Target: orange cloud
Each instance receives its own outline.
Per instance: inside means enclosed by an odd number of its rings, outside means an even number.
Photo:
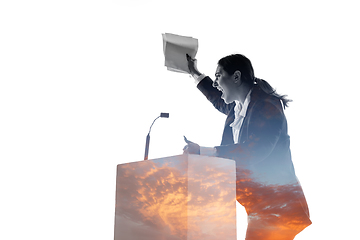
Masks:
[[[123,223],[119,234],[133,236],[135,231],[138,236],[146,236],[146,239],[153,240],[157,239],[176,240],[188,238],[214,240],[220,236],[225,237],[235,233],[233,221],[235,217],[234,191],[232,187],[234,176],[231,170],[205,166],[201,164],[192,166],[191,170],[187,169],[188,166],[181,161],[177,162],[163,162],[145,161],[137,164],[125,164],[118,169],[117,188],[117,199],[116,214],[119,223]],[[238,169],[236,177],[236,198],[245,208],[249,217],[247,240],[278,240],[293,239],[298,233],[311,224],[305,198],[299,183],[275,184],[268,184],[264,181],[260,182],[257,177],[252,171],[245,169]]]
[[[309,213],[301,187],[299,183],[294,184],[274,185],[267,185],[263,183],[257,182],[250,178],[251,172],[248,170],[237,171],[237,201],[244,206],[248,214],[248,222],[247,239],[256,240],[273,240],[292,239],[301,231],[311,224],[309,217]]]
[[[225,167],[206,167],[201,171],[196,170],[197,166],[193,166],[193,171],[188,170],[186,165],[174,165],[174,163],[162,162],[157,164],[153,161],[145,161],[140,163],[122,165],[118,168],[116,217],[120,226],[123,221],[127,228],[123,227],[120,234],[135,234],[130,231],[153,232],[145,239],[185,239],[191,236],[191,239],[218,239],[219,234],[223,234],[224,237],[232,235],[236,237],[235,220],[235,171],[232,176]]]

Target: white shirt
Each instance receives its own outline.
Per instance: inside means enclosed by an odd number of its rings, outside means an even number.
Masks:
[[[234,143],[237,144],[241,127],[246,114],[247,109],[250,102],[250,97],[252,90],[250,90],[247,95],[243,104],[243,107],[239,101],[235,101],[236,105],[234,108],[235,114],[235,120],[230,125],[231,128],[232,126],[233,137]]]

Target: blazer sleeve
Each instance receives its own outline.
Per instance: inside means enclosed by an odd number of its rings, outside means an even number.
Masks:
[[[206,76],[203,80],[201,80],[197,86],[197,87],[206,97],[213,105],[216,109],[225,114],[228,115],[233,107],[234,107],[235,103],[227,104],[224,101],[221,97],[222,93],[216,88],[212,87],[213,82],[210,77]]]
[[[244,120],[242,129],[240,142],[236,144],[225,145],[216,147],[218,157],[227,158],[236,160],[238,164],[255,164],[263,160],[271,154],[275,147],[280,137],[284,130],[284,125],[286,121],[280,102],[278,104],[272,100],[257,100],[250,110]]]

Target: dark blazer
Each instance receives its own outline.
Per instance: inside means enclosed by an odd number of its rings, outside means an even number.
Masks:
[[[227,115],[221,145],[216,147],[218,157],[234,159],[236,163],[237,193],[237,199],[245,208],[249,215],[254,214],[259,218],[271,219],[268,215],[264,214],[264,207],[270,205],[273,212],[280,215],[287,215],[291,219],[296,218],[299,224],[295,230],[299,232],[307,226],[311,224],[307,203],[300,184],[296,176],[291,158],[290,147],[290,138],[287,132],[287,123],[280,100],[277,97],[267,94],[256,85],[253,87],[247,111],[240,130],[238,143],[234,145],[232,130],[230,126],[234,119],[234,109],[235,103],[227,104],[221,98],[222,93],[212,86],[212,81],[208,76],[198,83],[198,88],[219,111]],[[287,213],[284,213],[282,207],[287,207]],[[265,195],[267,201],[263,201]],[[271,198],[272,194],[276,198]],[[257,232],[259,227],[255,227]]]
[[[234,109],[235,103],[227,104],[221,98],[221,92],[212,86],[213,81],[209,77],[205,77],[198,85],[198,89],[202,92],[213,105],[217,109],[221,112],[227,115],[222,138],[221,145],[216,147],[218,157],[227,158],[237,160],[237,164],[257,165],[262,168],[273,168],[273,170],[280,171],[284,174],[294,174],[293,165],[291,160],[290,145],[290,138],[287,132],[287,123],[281,102],[278,98],[267,94],[256,85],[254,85],[250,98],[250,102],[239,134],[238,144],[234,144],[233,138],[232,129],[229,125],[234,121]]]

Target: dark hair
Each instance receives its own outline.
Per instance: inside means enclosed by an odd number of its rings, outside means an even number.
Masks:
[[[284,108],[288,106],[288,102],[293,101],[285,98],[288,95],[279,95],[274,88],[272,88],[270,84],[266,81],[255,77],[253,68],[251,62],[248,58],[241,54],[233,54],[222,58],[218,61],[218,65],[220,65],[224,70],[226,72],[230,75],[234,74],[235,71],[238,70],[241,72],[241,76],[242,80],[251,86],[255,85],[255,84],[259,86],[264,92],[268,94],[276,97],[282,101]]]

